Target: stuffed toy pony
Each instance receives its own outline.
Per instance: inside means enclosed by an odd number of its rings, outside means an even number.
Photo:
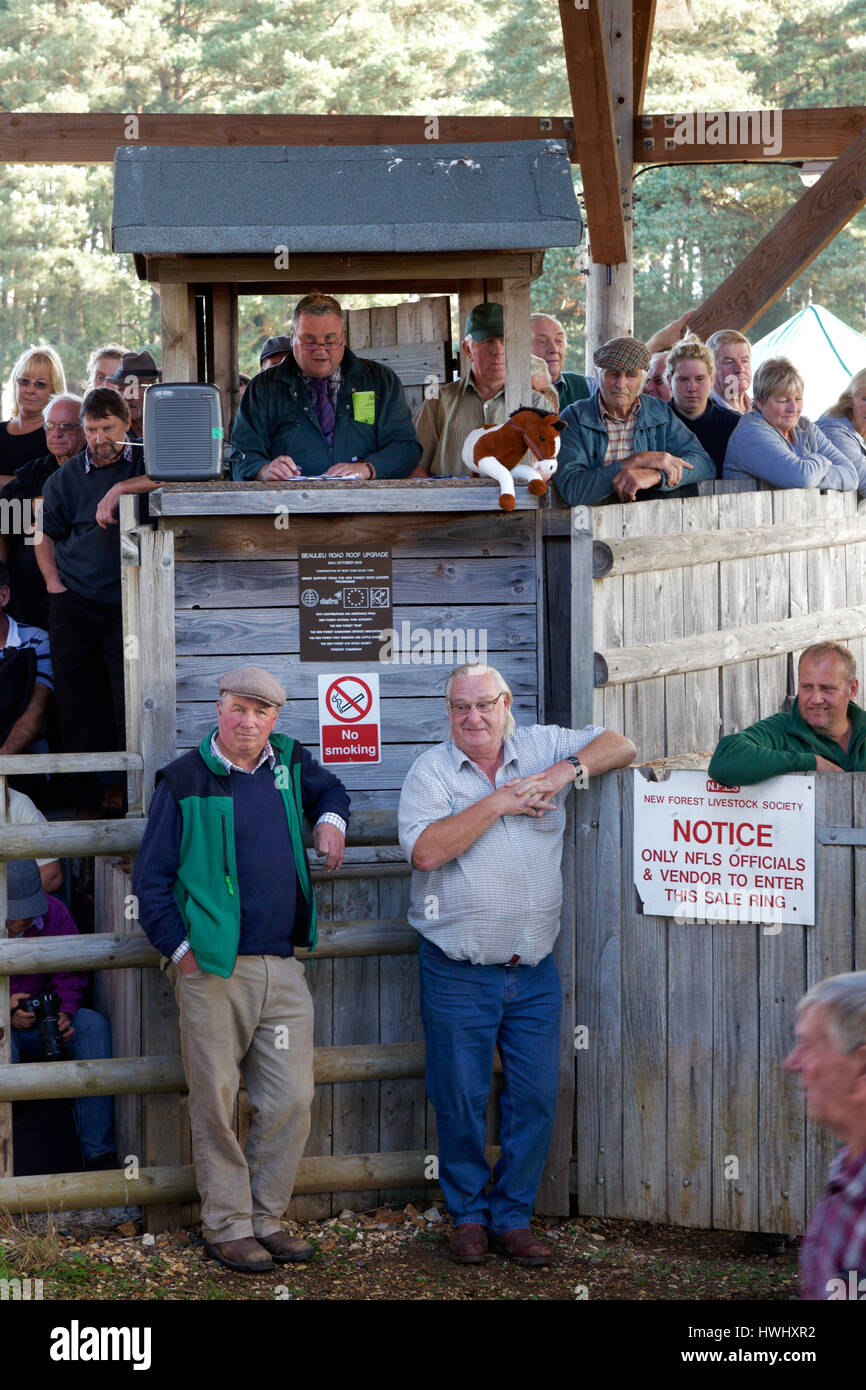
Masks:
[[[547,412],[535,407],[521,407],[512,413],[503,425],[478,428],[468,434],[462,448],[462,461],[471,472],[494,479],[500,486],[499,507],[506,511],[514,510],[515,502],[514,480],[527,481],[529,493],[540,496],[546,493],[548,481],[556,471],[561,431],[568,427],[553,411]],[[534,457],[534,463],[523,464],[519,462],[528,449]]]

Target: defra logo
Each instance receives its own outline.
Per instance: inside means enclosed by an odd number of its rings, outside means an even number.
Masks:
[[[727,787],[707,778],[706,785],[707,792],[722,793],[736,793],[742,790],[740,786]]]

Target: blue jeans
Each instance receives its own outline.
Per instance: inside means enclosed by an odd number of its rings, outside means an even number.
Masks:
[[[478,965],[450,958],[429,940],[419,936],[420,996],[426,1047],[426,1089],[436,1112],[439,1137],[439,1180],[455,1224],[479,1223],[498,1234],[528,1226],[545,1160],[552,1140],[556,1109],[561,992],[555,961],[550,955],[536,966]],[[486,1112],[496,1045],[501,1055],[505,1084],[501,1098],[500,1157],[495,1166],[489,1194],[490,1169],[485,1156]]]
[[[74,1098],[76,1125],[84,1162],[115,1149],[113,1110],[113,1097]],[[65,1058],[77,1061],[111,1057],[112,1053],[109,1023],[99,1012],[84,1008],[78,1010],[72,1021],[74,1035],[71,1043],[63,1047]],[[42,1049],[36,1026],[29,1030],[11,1029],[11,1062],[37,1062],[42,1060]]]

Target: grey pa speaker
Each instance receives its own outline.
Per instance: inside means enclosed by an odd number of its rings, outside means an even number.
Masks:
[[[224,434],[221,395],[217,387],[205,383],[184,382],[180,383],[153,383],[144,393],[143,436],[147,477],[161,481],[206,481],[219,479],[222,475]]]

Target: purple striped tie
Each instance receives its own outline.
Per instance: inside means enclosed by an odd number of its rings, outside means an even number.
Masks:
[[[330,395],[328,378],[323,379],[315,379],[313,383],[316,397],[315,402],[315,408],[318,421],[330,448],[333,444],[335,428],[335,414]]]

